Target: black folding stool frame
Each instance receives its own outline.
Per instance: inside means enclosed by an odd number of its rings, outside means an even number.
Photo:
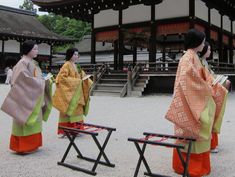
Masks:
[[[102,145],[100,143],[97,138],[98,134],[99,133],[95,132],[83,130],[76,128],[70,128],[62,126],[59,126],[59,129],[64,130],[65,134],[69,140],[70,142],[65,152],[61,161],[56,164],[61,165],[70,168],[74,170],[81,171],[88,174],[92,175],[96,175],[97,174],[95,171],[98,165],[99,164],[104,165],[110,167],[115,167],[115,164],[112,164],[109,160],[104,151],[106,146],[113,131],[116,131],[116,129],[114,128],[97,125],[90,124],[86,123],[77,123],[86,127],[96,128],[99,129],[106,130],[109,132],[108,133]],[[91,135],[93,139],[99,150],[99,153],[96,159],[91,158],[83,156],[81,152],[77,146],[74,141],[76,137],[79,133],[84,134]],[[77,153],[77,158],[79,158],[90,162],[94,162],[94,164],[91,170],[72,165],[64,162],[72,146],[73,146]],[[100,161],[102,155],[105,161]]]
[[[134,143],[139,154],[139,159],[137,163],[136,169],[134,175],[134,177],[137,177],[141,164],[142,160],[143,162],[145,167],[147,171],[147,172],[144,173],[145,175],[155,177],[170,177],[168,176],[162,175],[160,174],[152,173],[150,168],[144,156],[144,154],[147,144],[154,145],[163,146],[172,148],[176,148],[178,154],[180,158],[182,164],[184,168],[184,171],[182,175],[184,177],[190,177],[188,173],[188,166],[190,157],[192,142],[196,140],[195,139],[186,137],[182,137],[178,136],[161,134],[144,132],[143,135],[145,135],[145,137],[140,139],[132,138],[128,138],[128,141],[134,142]],[[169,139],[177,139],[187,141],[189,145],[188,146],[187,155],[185,161],[183,158],[181,151],[181,149],[184,149],[184,146],[171,143],[164,142],[158,141],[154,141],[148,140],[152,137],[159,137]],[[143,143],[142,150],[141,148],[139,144],[139,143]]]

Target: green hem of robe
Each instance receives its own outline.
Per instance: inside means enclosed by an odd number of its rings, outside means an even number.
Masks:
[[[50,113],[52,109],[52,102],[51,100],[48,104],[47,108],[43,116],[43,120],[46,121],[48,120]],[[50,97],[52,97],[52,87],[53,81],[50,80],[49,90],[50,92]]]
[[[88,100],[84,108],[84,114],[86,117],[89,111],[90,103],[90,98],[88,98]]]
[[[214,102],[213,98],[210,98],[202,113],[201,114],[201,119],[200,117],[201,124],[202,126],[200,130],[199,135],[201,139],[199,142],[199,140],[194,142],[192,142],[192,146],[191,153],[195,153],[198,154],[209,151],[210,150],[211,142],[211,135],[215,112],[216,106]],[[184,152],[187,152],[188,144],[182,143],[185,147]]]
[[[13,120],[12,133],[12,135],[17,136],[27,136],[41,132],[42,128],[42,122],[39,118],[43,101],[43,96],[40,96],[35,107],[33,111],[29,117],[27,121],[24,125],[18,123],[17,121]]]
[[[59,119],[59,123],[69,123],[67,122],[71,123],[78,122],[84,120],[84,115],[73,115],[73,116],[62,118],[64,117],[60,117]]]
[[[38,117],[40,113],[43,102],[43,96],[40,96],[35,107],[34,108],[31,114],[27,120],[26,125],[30,125],[29,126],[34,124],[38,118]]]
[[[226,94],[225,98],[224,98],[220,114],[219,115],[219,116],[213,126],[213,130],[212,131],[216,133],[220,133],[221,128],[224,114],[226,105],[227,97],[228,94]]]
[[[70,102],[70,103],[66,112],[67,115],[71,116],[74,111],[77,107],[79,100],[81,96],[82,82],[82,80],[79,84],[78,88],[77,88],[73,97],[71,101]]]
[[[36,121],[33,125],[22,125],[17,122],[14,120],[13,119],[12,134],[12,135],[17,136],[27,136],[39,133],[42,131],[42,121],[40,120]]]

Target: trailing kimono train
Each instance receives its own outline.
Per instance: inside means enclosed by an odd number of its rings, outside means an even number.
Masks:
[[[1,108],[7,114],[14,118],[13,123],[11,140],[10,145],[10,149],[19,153],[31,152],[35,150],[42,145],[42,139],[41,135],[42,127],[42,120],[47,121],[52,107],[51,97],[52,95],[52,82],[50,79],[46,80],[42,78],[42,74],[40,68],[36,65],[34,61],[23,57],[16,65],[13,70],[12,82],[11,83],[12,86],[10,91],[5,99],[3,104]]]

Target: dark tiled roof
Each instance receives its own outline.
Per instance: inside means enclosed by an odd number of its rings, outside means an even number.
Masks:
[[[59,42],[71,42],[75,41],[71,39],[66,37],[63,37],[54,33],[50,31],[42,24],[37,20],[36,15],[34,12],[32,12],[24,10],[12,8],[0,5],[0,37],[3,38],[11,38],[20,40],[23,39],[31,39],[44,41]]]

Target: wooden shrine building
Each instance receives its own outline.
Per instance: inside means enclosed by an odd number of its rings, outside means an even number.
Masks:
[[[123,65],[123,59],[126,52],[126,46],[131,46],[133,54],[133,61],[136,61],[136,49],[139,47],[148,49],[149,53],[149,62],[156,62],[156,52],[159,51],[162,53],[162,61],[164,61],[166,52],[184,50],[183,46],[184,34],[191,28],[196,28],[206,33],[207,40],[212,44],[215,56],[213,57],[217,62],[234,63],[235,33],[235,2],[232,0],[149,0],[95,0],[91,1],[81,0],[33,0],[33,2],[41,7],[40,10],[54,13],[89,22],[92,24],[91,57],[91,63],[96,63],[96,41],[109,42],[113,43],[114,49],[114,61],[115,69],[122,69]]]
[[[55,45],[59,45],[68,43],[72,43],[75,41],[69,38],[60,36],[50,31],[36,19],[36,13],[29,11],[8,7],[0,5],[0,68],[1,70],[5,68],[8,59],[11,58],[18,60],[20,59],[20,48],[22,42],[29,39],[34,40],[38,43],[39,49],[39,54],[37,58],[37,61],[47,63],[47,65],[51,66],[52,48]]]

